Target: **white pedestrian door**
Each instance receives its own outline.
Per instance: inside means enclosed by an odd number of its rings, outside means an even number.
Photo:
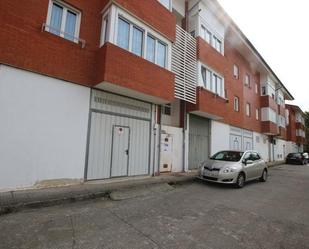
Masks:
[[[129,145],[130,131],[129,127],[119,126],[114,126],[113,129],[112,153],[111,170],[111,177],[117,177],[126,176],[128,175]]]

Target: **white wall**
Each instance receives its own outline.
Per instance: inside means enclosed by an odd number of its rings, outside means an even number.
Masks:
[[[199,13],[201,19],[201,23],[209,29],[210,29],[211,32],[219,38],[219,39],[224,40],[225,34],[225,28],[224,24],[220,22],[218,18],[214,13],[216,11],[215,8],[216,8],[211,1],[207,1],[206,6],[202,1],[199,5],[199,7],[201,10]]]
[[[161,119],[162,125],[171,126],[179,127],[180,123],[180,101],[181,100],[177,99],[171,103],[171,115],[165,115],[163,112],[163,105],[162,108],[161,112],[162,114]]]
[[[63,81],[6,66],[0,65],[0,170],[0,189],[27,187],[43,180],[68,178],[73,179],[82,179],[84,174],[86,143],[90,94],[90,89]]]
[[[172,172],[182,172],[183,170],[183,129],[169,126],[162,126],[162,132],[163,130],[165,134],[170,134],[173,140],[172,145],[171,151],[170,155],[171,155],[172,168]],[[161,156],[161,164],[164,163],[162,160],[165,160]],[[161,150],[162,152],[162,147]]]
[[[178,13],[184,17],[185,17],[185,0],[173,0],[172,3],[173,10],[174,8]]]
[[[274,148],[275,153],[274,157],[275,161],[280,161],[285,160],[285,158],[287,154],[287,142],[284,140],[280,139],[276,139],[276,144]]]
[[[269,161],[269,144],[267,136],[264,135],[256,132],[254,132],[253,135],[253,149],[259,152],[262,157],[265,161]]]
[[[230,146],[229,142],[230,134],[230,126],[223,123],[218,122],[213,120],[211,120],[211,137],[210,154],[212,155],[217,152],[223,150],[229,150]]]

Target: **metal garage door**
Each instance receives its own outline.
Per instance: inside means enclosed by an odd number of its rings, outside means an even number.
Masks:
[[[90,180],[97,179],[103,179],[117,177],[143,175],[149,174],[150,154],[150,140],[151,118],[151,106],[147,103],[142,102],[98,91],[95,91],[94,98],[97,104],[92,104],[90,123],[89,138],[87,160],[86,179]]]
[[[208,160],[209,152],[210,124],[209,119],[202,118],[194,115],[190,115],[189,126],[189,169],[196,169],[202,161]]]

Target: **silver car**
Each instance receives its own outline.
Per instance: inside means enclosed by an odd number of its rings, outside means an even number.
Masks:
[[[266,163],[256,151],[249,150],[244,152],[236,151],[221,151],[210,157],[210,159],[202,163],[201,164],[198,178],[203,180],[220,183],[227,184],[233,184],[240,188],[244,186],[245,182],[253,180],[258,179],[263,182],[267,181],[268,172],[268,168]]]

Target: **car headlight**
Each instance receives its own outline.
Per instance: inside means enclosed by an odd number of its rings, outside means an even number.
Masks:
[[[223,172],[224,173],[231,173],[236,171],[236,168],[234,167],[228,167],[224,169]]]

